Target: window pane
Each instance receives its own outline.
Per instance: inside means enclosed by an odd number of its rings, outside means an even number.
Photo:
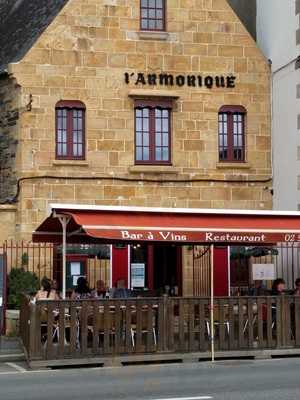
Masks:
[[[156,7],[158,8],[162,8],[163,6],[163,0],[156,0]]]
[[[148,20],[148,25],[149,29],[155,29],[155,20]]]
[[[149,118],[144,118],[143,123],[143,130],[144,132],[148,132],[149,130]]]
[[[137,132],[136,135],[136,144],[137,146],[141,146],[142,144],[142,136],[141,132]]]
[[[136,118],[136,131],[142,131],[142,119],[140,118]]]
[[[144,161],[148,161],[149,159],[149,147],[144,147],[143,150],[143,157]]]
[[[169,137],[168,133],[166,134],[167,133],[163,134],[163,146],[169,146]]]
[[[143,136],[143,145],[145,146],[149,146],[149,135],[148,133],[144,133]]]
[[[82,144],[79,143],[78,146],[78,155],[79,157],[83,156],[83,148]]]
[[[146,9],[142,9],[141,13],[141,17],[143,18],[147,18],[148,16],[148,10]]]
[[[163,29],[163,21],[161,20],[157,20],[156,23],[156,29],[161,30]]]
[[[155,19],[156,15],[155,9],[149,9],[149,18]]]
[[[156,146],[160,146],[162,145],[161,140],[161,135],[160,133],[156,133],[155,142],[156,140],[155,144]]]
[[[161,147],[157,147],[155,150],[155,157],[156,161],[160,161],[162,160]]]
[[[136,111],[136,117],[142,117],[142,110],[137,108]]]
[[[164,147],[163,150],[163,161],[168,161],[169,157],[169,149],[166,147]]]
[[[142,161],[142,147],[137,147],[136,150],[136,160],[141,161]]]
[[[148,5],[148,0],[141,0],[141,6],[143,7],[147,7]]]
[[[160,118],[156,118],[155,125],[156,132],[160,132],[161,130],[161,120]]]
[[[169,128],[169,123],[168,119],[164,118],[163,121],[163,130],[164,132],[168,132]]]
[[[157,10],[156,12],[156,16],[158,19],[162,19],[163,17],[163,11],[161,10]]]
[[[148,0],[149,7],[151,8],[155,8],[155,0]]]
[[[147,29],[148,27],[148,21],[146,19],[142,19],[141,24],[142,29]]]

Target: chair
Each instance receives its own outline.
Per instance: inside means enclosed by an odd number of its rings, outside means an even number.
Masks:
[[[141,310],[141,334],[144,335],[148,333],[149,332],[148,321],[148,313],[151,312],[152,314],[152,327],[150,328],[153,336],[153,340],[155,347],[157,344],[157,339],[155,327],[155,316],[153,313],[153,309],[152,307],[144,306]],[[135,320],[133,324],[132,322],[131,329],[131,337],[133,349],[135,346],[135,339],[137,332],[137,320],[136,322],[137,315],[137,311],[136,308],[133,312],[133,316]]]
[[[219,328],[221,324],[220,319],[220,310],[219,306],[214,306],[214,327],[218,327]],[[230,326],[228,318],[228,306],[226,305],[223,307],[225,308],[224,313],[224,319],[223,324],[227,331],[228,336],[229,336],[230,330]],[[211,325],[210,320],[210,316],[207,316],[206,321],[206,326],[208,337],[211,337],[211,331],[210,327]]]

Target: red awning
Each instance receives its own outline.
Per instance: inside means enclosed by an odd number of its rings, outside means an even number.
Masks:
[[[60,222],[57,216],[62,215],[69,216],[70,220],[67,227],[67,242],[72,243],[93,243],[97,242],[110,243],[123,241],[128,242],[140,242],[144,241],[187,244],[192,243],[211,243],[260,245],[281,242],[300,242],[300,212],[292,212],[228,210],[217,210],[161,208],[94,206],[53,204],[51,208],[51,214],[37,229],[33,234],[33,241],[38,242],[49,242],[60,243],[62,239],[62,230]]]

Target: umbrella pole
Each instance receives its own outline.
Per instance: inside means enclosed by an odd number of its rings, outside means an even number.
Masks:
[[[70,217],[66,216],[58,216],[59,220],[62,226],[63,239],[62,244],[62,270],[63,274],[62,279],[63,279],[62,286],[62,298],[65,299],[66,297],[66,244],[66,239],[67,233],[66,231],[67,225],[70,219]]]
[[[214,362],[215,358],[215,354],[214,333],[214,246],[213,243],[210,247],[210,281],[211,279],[210,286],[210,327],[211,339],[211,361]]]

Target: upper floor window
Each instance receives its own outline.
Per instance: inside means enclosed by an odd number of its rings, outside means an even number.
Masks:
[[[59,101],[56,105],[56,159],[85,159],[85,105],[79,101]]]
[[[140,0],[141,20],[141,30],[160,31],[165,31],[165,8],[166,0]]]
[[[241,106],[223,106],[219,111],[219,158],[219,162],[245,162],[245,123],[246,109]]]
[[[154,101],[150,100],[135,100],[135,160],[136,164],[171,164],[171,111],[172,105],[171,100]]]

